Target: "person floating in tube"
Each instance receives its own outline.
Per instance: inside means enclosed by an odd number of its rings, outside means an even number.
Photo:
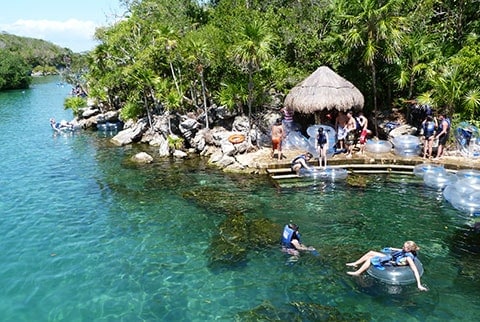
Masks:
[[[369,251],[357,260],[346,264],[347,266],[356,267],[361,264],[362,265],[358,270],[346,272],[348,274],[354,276],[358,276],[367,270],[372,265],[380,269],[385,269],[381,266],[383,262],[394,262],[394,265],[399,266],[404,266],[409,265],[413,272],[416,280],[418,289],[422,291],[427,291],[427,288],[421,284],[420,275],[414,261],[417,252],[420,248],[412,241],[406,241],[404,244],[402,249],[392,248],[384,249],[387,254],[375,251]]]
[[[298,225],[292,223],[285,225],[282,235],[281,239],[282,251],[288,254],[293,256],[298,257],[301,251],[310,251],[313,255],[318,255],[318,253],[313,246],[308,247],[303,244],[302,243],[300,238],[299,227]]]

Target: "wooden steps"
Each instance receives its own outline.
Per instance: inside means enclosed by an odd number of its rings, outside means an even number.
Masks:
[[[327,167],[332,168],[341,168],[346,169],[349,174],[388,174],[393,173],[405,175],[413,175],[414,166],[412,165],[381,164],[345,164],[341,165],[332,165]],[[283,168],[277,168],[267,169],[267,173],[271,176],[272,179],[279,180],[301,178],[297,175],[289,168],[285,167]],[[314,169],[321,169],[318,167],[314,167]]]

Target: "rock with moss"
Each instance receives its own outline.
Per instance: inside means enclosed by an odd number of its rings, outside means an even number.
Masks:
[[[214,237],[207,251],[210,265],[214,267],[237,265],[247,260],[248,251],[252,249],[256,249],[268,247],[279,243],[279,233],[280,229],[277,225],[265,218],[261,219],[248,220],[247,216],[241,213],[237,213],[229,216],[218,226],[218,232]]]
[[[248,224],[249,242],[249,248],[252,249],[259,248],[263,248],[274,245],[279,244],[280,239],[281,227],[268,219],[264,218],[260,218],[251,220]]]
[[[255,208],[253,204],[246,199],[238,198],[238,194],[233,191],[219,189],[218,187],[212,186],[205,186],[200,189],[196,188],[183,193],[183,197],[194,202],[199,206],[213,212],[217,212],[223,214],[234,214],[240,212],[255,212]]]
[[[288,305],[283,305],[279,307],[275,307],[270,301],[264,301],[262,304],[250,310],[241,312],[237,314],[236,320],[245,321],[329,321],[371,321],[370,313],[354,313],[350,312],[344,313],[340,312],[337,308],[314,303],[296,302],[292,302]]]
[[[354,187],[365,188],[367,185],[368,181],[367,176],[355,174],[352,174],[347,177],[346,182],[349,186]]]
[[[237,213],[237,214],[228,216],[218,227],[218,233],[212,237],[213,239],[208,250],[209,260],[211,266],[216,266],[224,264],[229,264],[227,265],[236,264],[245,261],[247,257],[248,243],[248,237],[247,222],[245,217],[243,214]]]

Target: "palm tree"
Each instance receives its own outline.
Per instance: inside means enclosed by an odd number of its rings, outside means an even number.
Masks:
[[[274,38],[264,23],[256,20],[245,22],[241,31],[238,35],[238,41],[234,44],[233,51],[233,57],[236,63],[244,72],[248,73],[248,96],[247,100],[248,112],[248,142],[251,143],[250,135],[251,125],[254,83],[253,79],[254,73],[260,70],[262,66],[262,63],[270,59],[271,57]]]
[[[404,37],[409,28],[407,18],[399,14],[404,10],[407,15],[406,0],[359,0],[355,3],[350,0],[341,0],[333,2],[339,13],[339,33],[336,38],[342,41],[348,54],[358,54],[362,63],[369,69],[372,85],[372,90],[374,110],[375,131],[378,135],[378,127],[376,119],[378,111],[377,96],[377,66],[382,62],[389,64],[393,63],[397,60],[402,49]]]
[[[400,88],[405,88],[408,90],[407,99],[413,99],[416,93],[414,92],[415,88],[415,80],[423,76],[431,76],[434,71],[435,64],[432,64],[439,55],[440,57],[439,47],[433,39],[428,35],[423,35],[416,33],[411,36],[407,37],[406,46],[399,64],[401,69],[397,79],[397,83]]]
[[[166,25],[162,25],[159,29],[155,30],[155,32],[158,36],[161,44],[167,55],[167,58],[170,69],[175,85],[177,91],[179,96],[181,96],[181,93],[177,78],[173,64],[175,57],[175,51],[178,45],[178,36],[172,27]]]
[[[432,88],[434,102],[438,107],[443,106],[445,113],[450,115],[454,112],[456,103],[460,103],[465,93],[464,86],[465,88],[465,82],[461,78],[458,66],[446,66],[434,77],[430,80]]]
[[[205,114],[205,118],[206,128],[209,128],[208,105],[206,92],[207,92],[205,80],[204,71],[210,64],[213,55],[210,49],[211,47],[202,35],[196,33],[191,35],[186,39],[185,46],[185,60],[191,64],[198,75],[200,79],[202,94],[203,103]],[[193,101],[196,101],[195,97]]]

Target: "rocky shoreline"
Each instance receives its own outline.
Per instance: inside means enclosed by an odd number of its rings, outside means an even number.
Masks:
[[[146,144],[157,149],[158,153],[152,156],[145,152],[134,155],[133,161],[141,163],[151,163],[157,158],[171,157],[182,158],[201,156],[209,158],[209,164],[228,172],[256,174],[266,174],[268,169],[289,168],[291,159],[304,151],[296,149],[284,149],[281,162],[271,157],[270,127],[281,115],[279,105],[268,109],[251,129],[248,136],[248,118],[218,107],[212,108],[209,115],[210,123],[215,126],[211,129],[205,129],[202,124],[203,115],[186,114],[186,115],[165,113],[123,123],[123,129],[110,139],[113,144],[120,146],[136,143]],[[396,155],[392,152],[384,153],[358,152],[348,159],[343,153],[336,155],[328,159],[329,165],[368,164],[384,164],[415,165],[421,163],[429,163],[442,164],[448,169],[480,169],[480,160],[466,158],[457,151],[448,146],[444,156],[439,160],[426,160],[419,157],[403,157]],[[101,125],[106,123],[115,124],[120,122],[118,111],[111,111],[103,113],[101,109],[90,103],[88,107],[82,110],[72,122],[77,128],[97,130]],[[238,142],[231,142],[232,135],[241,136],[245,139]],[[311,162],[312,166],[318,164],[316,160]],[[249,138],[252,144],[248,143]]]

